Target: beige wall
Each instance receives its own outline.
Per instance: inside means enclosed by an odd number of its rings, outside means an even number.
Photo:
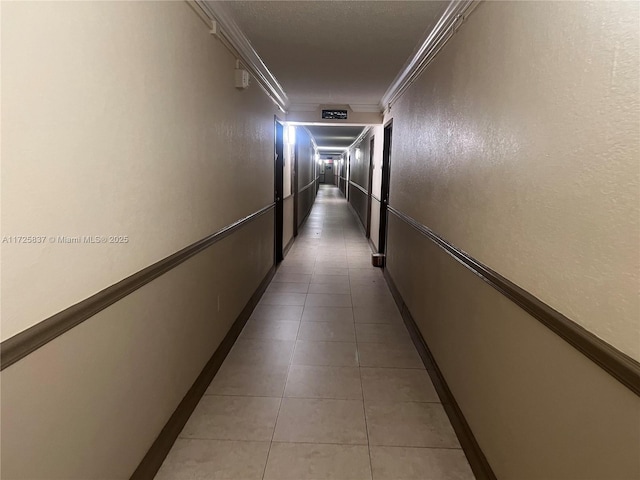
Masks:
[[[273,148],[275,107],[255,83],[245,92],[233,88],[235,59],[210,34],[206,26],[185,2],[2,2],[2,235],[128,235],[127,245],[2,245],[2,336],[3,340],[182,248],[273,202]],[[273,213],[268,213],[2,371],[2,479],[128,479],[273,263]]]
[[[267,214],[109,307],[23,359],[2,371],[1,439],[2,480],[102,479],[125,480],[129,478],[209,359],[273,262],[273,214]]]
[[[639,174],[639,4],[627,2],[483,2],[417,81],[392,108],[385,121],[394,118],[390,203],[625,353],[640,359],[640,314],[638,302]],[[634,479],[640,477],[640,400],[595,364],[398,219],[390,215],[387,267],[428,343],[454,395],[498,478],[523,480],[576,479]]]
[[[638,293],[640,265],[639,138],[639,3],[633,2],[483,2],[417,82],[391,110],[394,121],[390,203],[627,354],[640,360],[640,313]]]
[[[272,202],[273,148],[273,106],[255,83],[246,92],[234,89],[234,61],[185,2],[2,2],[2,235],[127,235],[130,241],[124,245],[64,245],[48,243],[36,245],[2,245],[2,339],[5,339]]]
[[[534,318],[395,216],[390,214],[387,267],[430,348],[453,394],[494,472],[499,480],[635,480],[640,477],[640,398]]]
[[[316,194],[316,188],[312,186],[303,191],[301,190],[315,180],[316,174],[315,148],[311,140],[311,136],[305,128],[297,127],[296,140],[298,152],[298,173],[297,177],[298,187],[298,216],[297,221],[299,226],[303,222],[309,213],[315,200]]]
[[[349,149],[345,157],[350,159],[349,172],[349,180],[359,185],[366,190],[369,191],[369,180],[370,142],[374,132],[372,128],[358,144]],[[368,201],[368,196],[358,189],[350,184],[348,184],[349,194],[349,201],[356,212],[364,229],[366,229]],[[346,170],[347,166],[345,162],[344,169]]]

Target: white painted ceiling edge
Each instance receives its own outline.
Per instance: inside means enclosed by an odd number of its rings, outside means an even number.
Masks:
[[[448,41],[457,31],[471,13],[482,0],[455,0],[450,2],[447,8],[427,37],[418,45],[387,90],[381,100],[379,105],[382,112],[389,111],[393,104],[421,74],[433,60]]]
[[[263,61],[222,3],[203,0],[186,0],[211,28],[211,33],[221,40],[242,63],[274,102],[284,113],[293,112],[309,112],[316,111],[322,106],[318,104],[304,104],[290,105],[287,95],[276,78]],[[393,104],[420,75],[454,34],[481,0],[452,0],[434,27],[424,40],[420,42],[389,87],[377,106],[349,104],[349,109],[358,113],[382,113],[389,110]]]
[[[217,37],[236,57],[253,76],[280,110],[285,114],[289,101],[287,95],[275,77],[254,49],[247,38],[231,17],[222,4],[215,4],[200,0],[186,0],[201,18],[209,25],[211,34]]]

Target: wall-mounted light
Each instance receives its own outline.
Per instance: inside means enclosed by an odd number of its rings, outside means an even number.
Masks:
[[[355,153],[356,160],[360,160],[361,158],[361,153],[362,153],[360,148],[356,148]]]

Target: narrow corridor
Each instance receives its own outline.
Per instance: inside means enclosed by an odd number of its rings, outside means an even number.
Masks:
[[[380,269],[370,266],[370,249],[347,203],[335,186],[322,185],[315,206],[290,251],[221,368],[174,445],[156,478],[164,480],[204,479],[334,479],[338,480],[467,479],[474,478],[456,437],[419,356],[410,339]]]

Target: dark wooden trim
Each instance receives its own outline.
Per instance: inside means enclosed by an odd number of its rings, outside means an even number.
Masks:
[[[366,236],[366,226],[364,223],[365,219],[364,221],[360,216],[360,215],[355,209],[350,201],[346,201],[349,208],[354,215],[357,221],[356,223],[361,227],[361,230],[365,238],[370,238]]]
[[[414,344],[422,360],[455,432],[477,480],[496,480],[496,477],[474,436],[472,431],[467,422],[431,352],[387,269],[383,269],[384,277],[401,312],[402,317]]]
[[[291,238],[283,250],[283,256],[286,257],[286,256],[293,245],[295,240],[295,235],[291,237]]]
[[[311,205],[298,225],[298,230],[301,229],[309,217],[313,208],[314,203],[316,203],[316,198],[318,195],[318,190],[316,187],[313,198],[311,202]],[[308,189],[311,185],[315,184],[317,188],[317,186],[320,184],[316,183],[316,182],[319,177],[316,177],[316,180],[314,180],[303,188],[303,189],[299,191],[301,192]],[[297,219],[293,220],[297,222]]]
[[[364,188],[358,184],[350,180],[349,183],[349,184],[353,186],[364,194],[368,196],[369,192]]]
[[[171,416],[131,477],[131,480],[149,480],[154,478],[178,436],[213,379],[229,352],[275,273],[275,267],[273,265],[231,327],[229,331]]]
[[[274,253],[277,264],[283,260],[283,235],[284,209],[283,205],[284,189],[284,132],[285,126],[274,114],[274,200],[275,204],[274,227]]]
[[[591,360],[640,397],[640,363],[620,351],[548,305],[533,295],[448,242],[430,229],[408,216],[388,205],[388,211],[430,240],[460,263],[466,267],[488,284],[500,292]]]
[[[301,229],[304,225],[310,215],[311,212],[313,208],[313,204],[315,203],[315,197],[314,197],[311,208],[309,208],[305,215],[298,225],[298,229]]]
[[[383,145],[381,171],[381,187],[380,191],[381,195],[379,221],[378,244],[378,253],[382,254],[386,254],[387,224],[388,218],[387,211],[387,207],[389,203],[390,193],[390,170],[392,157],[393,129],[393,118],[384,125],[383,132]]]
[[[191,257],[202,251],[231,234],[248,223],[270,211],[274,208],[275,202],[255,212],[198,241],[138,272],[70,307],[50,317],[4,341],[0,345],[0,370],[3,370],[69,330],[175,267]]]
[[[311,187],[316,181],[317,180],[312,180],[311,182],[302,188],[298,190],[298,193],[301,193]]]
[[[360,217],[358,213],[350,202],[347,202],[348,207],[350,211],[353,215],[355,217],[357,225],[358,225],[364,235],[366,233],[365,226],[364,226]]]
[[[368,239],[368,243],[371,249],[372,253],[377,253],[377,248],[373,242],[371,236]]]

